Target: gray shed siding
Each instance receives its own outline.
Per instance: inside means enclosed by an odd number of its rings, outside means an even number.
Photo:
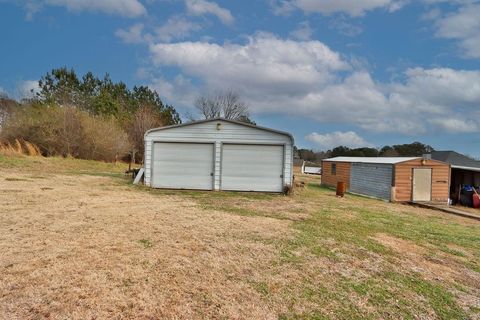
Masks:
[[[378,164],[356,163],[352,163],[350,177],[350,192],[370,196],[386,200],[391,200],[391,191],[393,172],[393,165],[389,164]]]
[[[188,125],[147,132],[145,136],[145,185],[151,186],[152,162],[152,156],[153,144],[156,142],[181,142],[214,143],[214,190],[220,190],[222,151],[222,144],[226,143],[231,144],[255,144],[278,145],[284,146],[284,170],[283,181],[285,185],[291,185],[293,174],[292,168],[293,160],[293,142],[291,137],[285,134],[280,133],[221,120],[194,123]],[[221,123],[221,129],[217,130],[217,123]]]

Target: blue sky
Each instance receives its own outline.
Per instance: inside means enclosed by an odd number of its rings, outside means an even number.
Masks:
[[[259,124],[294,133],[297,146],[323,150],[342,144],[353,147],[405,143],[419,141],[430,144],[439,150],[452,149],[480,158],[480,1],[474,0],[259,0],[253,1],[157,0],[0,0],[0,33],[2,40],[0,55],[0,89],[17,98],[27,95],[41,76],[53,68],[65,66],[74,68],[80,74],[91,71],[99,75],[109,73],[114,80],[126,82],[129,86],[144,84],[156,89],[164,101],[173,104],[182,115],[195,112],[192,106],[196,97],[222,90],[236,90],[249,105],[252,116]]]

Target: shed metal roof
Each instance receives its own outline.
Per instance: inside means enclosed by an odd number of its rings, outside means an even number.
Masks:
[[[361,163],[384,164],[395,164],[413,160],[419,159],[422,157],[336,157],[328,159],[324,159],[324,161],[338,162]]]

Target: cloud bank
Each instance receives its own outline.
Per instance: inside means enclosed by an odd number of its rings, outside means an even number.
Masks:
[[[213,90],[225,88],[234,88],[249,102],[254,113],[275,113],[307,117],[322,123],[353,124],[370,132],[394,132],[406,134],[418,134],[433,130],[453,132],[465,132],[467,126],[475,132],[479,131],[480,71],[457,70],[448,68],[413,68],[405,70],[400,81],[389,83],[380,83],[374,80],[369,72],[357,68],[340,54],[319,41],[297,41],[279,38],[271,34],[260,33],[251,37],[243,44],[219,44],[199,41],[195,42],[160,43],[151,44],[149,48],[153,63],[157,68],[174,67],[179,69],[183,83],[200,83],[203,90]],[[171,97],[175,97],[175,83],[170,83],[169,90]],[[162,78],[164,88],[168,80]]]

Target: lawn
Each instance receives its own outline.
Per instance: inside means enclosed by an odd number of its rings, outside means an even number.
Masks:
[[[318,177],[296,175],[298,180],[306,181],[306,187],[298,189],[290,196],[256,193],[206,192],[154,190],[141,186],[133,186],[123,172],[127,166],[74,159],[0,156],[0,319],[106,319],[117,318],[164,319],[480,319],[480,222],[425,209],[389,203],[351,195],[337,199],[333,191],[320,187]]]

